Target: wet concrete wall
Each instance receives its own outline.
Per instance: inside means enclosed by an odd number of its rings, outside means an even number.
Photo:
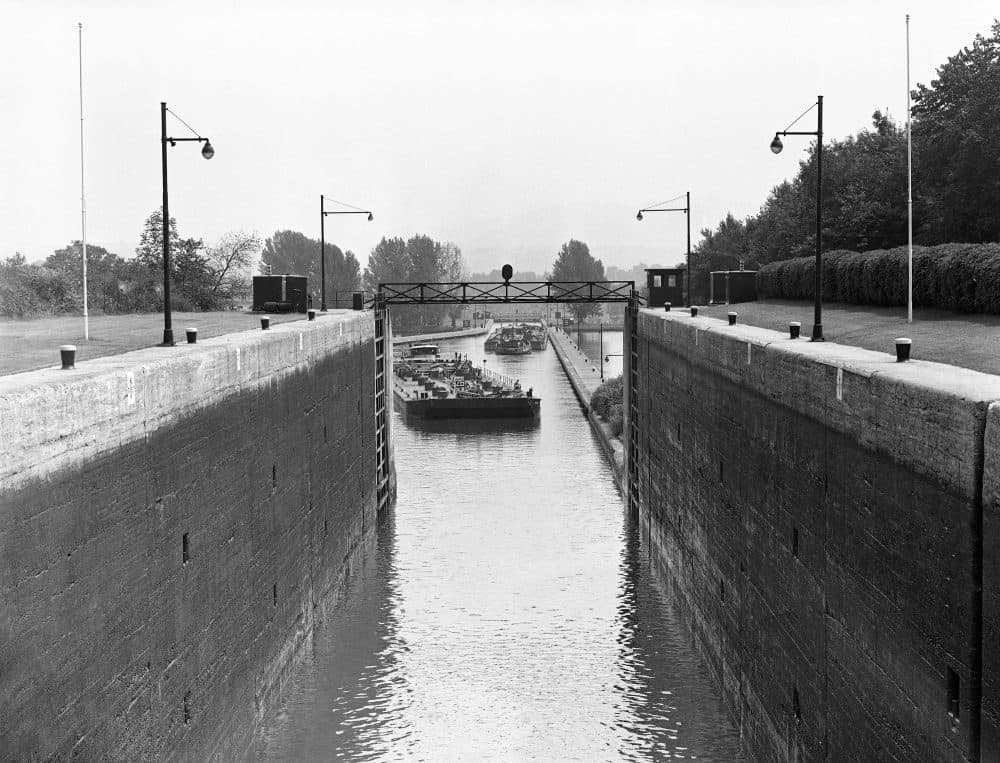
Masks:
[[[345,313],[168,349],[159,348],[91,361],[72,371],[47,370],[0,378],[0,748],[5,758],[150,759],[236,757],[275,698],[297,652],[348,569],[353,551],[375,522],[373,323],[370,314]]]
[[[1000,378],[925,362],[896,363],[890,355],[835,345],[794,341],[775,332],[645,309],[640,313],[638,451],[640,515],[682,599],[706,662],[720,684],[749,749],[760,760],[995,760],[1000,754],[996,739],[997,549],[999,415],[989,405],[1000,398]]]

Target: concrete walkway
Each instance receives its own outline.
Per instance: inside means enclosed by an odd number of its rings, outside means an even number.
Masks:
[[[590,409],[591,396],[601,383],[599,379],[594,379],[592,374],[588,373],[590,366],[584,353],[578,349],[569,336],[557,329],[549,327],[548,334],[554,350],[566,374],[599,442],[613,472],[616,484],[623,491],[624,467],[624,448],[622,442],[612,431],[610,425]]]
[[[927,308],[914,309],[914,323],[906,323],[906,307],[885,307],[828,302],[823,304],[823,327],[825,341],[877,351],[895,355],[894,338],[905,337],[912,339],[911,357],[916,360],[926,360],[974,370],[1000,376],[1000,315],[966,314]],[[712,317],[725,321],[728,311],[737,312],[737,323],[771,329],[787,335],[789,321],[801,322],[801,335],[809,338],[813,322],[813,302],[797,300],[770,300],[699,308],[699,316]],[[680,314],[687,313],[686,308],[673,308]]]
[[[393,345],[404,345],[413,344],[472,336],[488,334],[493,326],[493,319],[487,321],[484,327],[481,327],[451,331],[402,336],[393,336]]]

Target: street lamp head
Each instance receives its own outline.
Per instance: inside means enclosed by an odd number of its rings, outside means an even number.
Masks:
[[[638,221],[642,221],[644,219],[643,216],[641,209],[637,214],[636,218]]]
[[[207,138],[201,152],[203,157],[207,160],[211,160],[216,152]]]
[[[775,154],[779,154],[783,148],[783,144],[778,134],[776,134],[770,145],[770,150]]]
[[[373,214],[370,211],[368,214],[368,221],[370,222],[374,220]]]

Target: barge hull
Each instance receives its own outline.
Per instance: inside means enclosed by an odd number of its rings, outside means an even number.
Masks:
[[[420,400],[405,400],[397,394],[396,399],[405,414],[419,418],[432,419],[463,418],[538,418],[540,411],[540,398],[435,398]]]

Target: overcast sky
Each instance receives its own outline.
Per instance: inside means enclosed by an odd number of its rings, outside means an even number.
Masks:
[[[767,150],[771,138],[822,94],[826,136],[838,139],[867,126],[876,107],[905,120],[905,13],[911,13],[911,81],[928,83],[946,58],[988,31],[999,7],[984,0],[792,2],[453,2],[209,2],[81,2],[0,0],[0,176],[0,258],[20,251],[34,261],[80,237],[80,138],[77,22],[83,22],[83,83],[88,241],[131,257],[148,214],[161,204],[159,101],[212,141],[217,155],[207,163],[192,142],[169,149],[170,208],[182,235],[214,240],[230,229],[253,229],[265,236],[286,227],[319,238],[319,194],[375,210],[374,223],[359,216],[327,217],[327,239],[356,252],[363,265],[380,237],[422,233],[460,245],[471,268],[546,269],[563,241],[581,238],[605,264],[676,263],[685,249],[684,214],[662,214],[635,221],[636,208],[691,190],[693,239],[730,211],[741,217],[756,211],[774,185],[795,173],[809,139],[789,138],[780,157]],[[169,117],[169,134],[189,136],[185,126]],[[812,114],[800,126],[816,129]]]

